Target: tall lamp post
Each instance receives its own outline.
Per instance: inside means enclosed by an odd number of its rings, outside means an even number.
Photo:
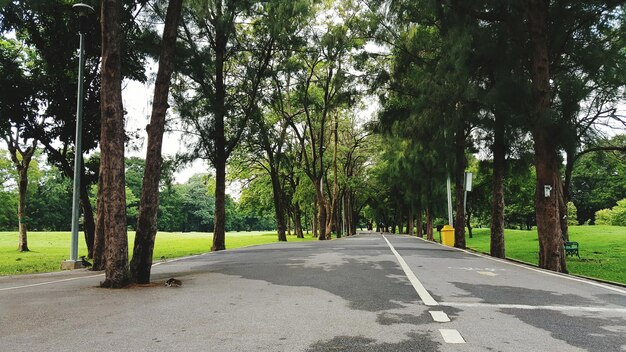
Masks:
[[[79,63],[77,91],[76,131],[75,139],[73,188],[72,211],[71,234],[70,260],[62,263],[62,268],[67,269],[73,269],[82,267],[82,262],[78,262],[78,241],[79,221],[80,205],[79,203],[80,181],[82,165],[82,121],[84,93],[83,83],[84,79],[84,69],[85,55],[84,51],[85,35],[87,17],[91,14],[96,13],[92,6],[81,3],[77,3],[72,6],[77,11],[79,18]]]

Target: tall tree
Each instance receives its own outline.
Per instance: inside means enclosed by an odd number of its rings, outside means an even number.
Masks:
[[[170,0],[168,5],[159,60],[159,67],[156,80],[151,120],[147,128],[148,136],[148,145],[141,194],[133,254],[130,266],[132,280],[137,283],[148,283],[150,279],[150,272],[152,264],[152,257],[157,228],[157,218],[159,199],[159,183],[161,179],[161,172],[162,158],[161,153],[163,136],[165,125],[165,119],[168,107],[168,100],[171,75],[174,69],[176,43],[178,24],[182,8],[182,0]]]
[[[26,147],[24,150],[19,142],[20,136],[19,129],[15,137],[10,135],[5,139],[13,163],[17,170],[18,176],[18,216],[19,238],[18,250],[22,252],[29,251],[27,240],[27,226],[28,222],[27,207],[27,201],[26,197],[27,193],[29,167],[32,159],[37,149],[37,141],[33,140],[29,142],[25,140]]]
[[[0,82],[2,89],[0,93],[0,116],[2,120],[0,124],[0,135],[5,141],[13,164],[17,171],[18,197],[18,207],[17,212],[19,232],[18,251],[29,251],[27,240],[27,223],[26,198],[28,183],[28,172],[31,160],[36,150],[36,140],[30,140],[24,130],[22,121],[34,115],[33,110],[37,108],[37,100],[38,90],[35,82],[39,77],[33,62],[33,52],[19,45],[16,41],[0,38]]]
[[[257,20],[273,9],[281,9],[278,1],[265,2],[224,0],[213,1],[203,0],[193,3],[185,13],[184,28],[182,39],[185,49],[184,61],[181,65],[181,74],[174,93],[176,103],[190,136],[196,136],[190,157],[209,159],[215,169],[216,185],[215,223],[212,250],[216,251],[225,249],[226,162],[241,139],[251,115],[258,113],[259,91],[275,48],[276,41],[272,32],[254,30],[262,23]],[[197,45],[204,41],[209,45]]]
[[[261,102],[261,113],[253,114],[251,118],[251,126],[249,136],[245,138],[246,149],[252,158],[246,164],[259,166],[268,173],[271,179],[277,231],[279,241],[287,241],[286,233],[287,213],[291,203],[286,189],[288,186],[281,175],[282,167],[287,158],[286,151],[289,140],[289,122],[302,113],[302,108],[294,105],[293,82],[294,66],[292,61],[294,53],[302,49],[304,41],[302,29],[308,25],[311,20],[311,4],[305,1],[292,1],[288,5],[284,4],[277,7],[271,6],[266,16],[261,17],[255,31],[266,32],[275,40],[276,46],[281,49],[273,53],[268,70],[268,77],[265,81],[264,88],[265,95]],[[301,233],[301,229],[296,227],[296,232]]]
[[[319,240],[330,239],[332,224],[332,199],[328,201],[324,192],[324,182],[330,177],[328,171],[329,165],[324,159],[325,152],[330,143],[328,135],[333,130],[329,125],[334,114],[338,114],[353,101],[355,93],[354,80],[350,78],[349,65],[352,50],[356,50],[359,46],[359,41],[355,40],[356,33],[350,29],[350,21],[354,13],[348,11],[343,19],[344,23],[334,24],[330,21],[321,25],[311,25],[307,36],[311,37],[307,50],[299,53],[297,57],[301,68],[297,76],[298,98],[298,105],[303,107],[304,113],[299,121],[291,121],[292,130],[296,135],[303,153],[304,171],[309,178],[316,192],[316,197]]]
[[[23,127],[25,135],[37,140],[51,161],[69,178],[73,175],[71,146],[73,142],[75,127],[75,105],[66,102],[75,101],[76,67],[74,58],[76,53],[75,46],[58,46],[59,41],[73,42],[78,26],[78,19],[68,4],[58,1],[26,3],[11,1],[0,10],[0,31],[15,31],[16,36],[31,53],[31,58],[34,62],[39,90],[36,98],[40,103],[40,108],[34,109],[32,114],[23,117],[20,122]],[[99,36],[95,35],[97,26],[95,21],[87,21],[83,29],[89,39],[85,51],[88,57],[85,77],[86,85],[84,127],[84,150],[89,151],[97,146],[99,127],[97,127],[99,115],[96,111],[99,101],[97,70],[98,62],[96,53],[99,47]],[[88,198],[88,188],[94,181],[83,171],[81,177],[80,199],[84,215],[85,240],[91,257],[92,251],[94,228],[93,213]]]
[[[105,271],[105,281],[101,283],[102,287],[118,288],[123,287],[129,282],[128,260],[128,242],[126,228],[126,214],[124,164],[124,116],[121,89],[122,78],[121,71],[121,55],[120,0],[103,0],[101,10],[102,57],[101,110],[101,161],[100,165],[101,195],[99,201],[102,211],[99,215],[103,219],[98,223],[103,227],[104,243]]]
[[[552,133],[554,129],[559,128],[549,118],[551,104],[550,81],[550,57],[548,38],[549,24],[549,2],[544,0],[529,0],[525,2],[531,54],[530,73],[532,80],[533,103],[531,112],[532,132],[534,142],[535,158],[535,164],[537,176],[535,205],[539,238],[539,266],[554,271],[566,272],[562,234],[560,224],[560,213],[559,202],[562,196],[562,185],[560,177],[560,164],[556,142]]]

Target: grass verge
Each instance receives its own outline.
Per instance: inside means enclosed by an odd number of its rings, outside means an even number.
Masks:
[[[597,225],[593,226],[570,226],[570,240],[579,242],[580,258],[574,257],[567,257],[567,266],[570,273],[626,284],[626,227]],[[536,228],[530,231],[506,229],[505,234],[505,248],[507,257],[534,264],[538,264],[538,238]],[[475,250],[488,253],[490,245],[490,229],[473,229],[473,238],[467,238],[467,246]]]
[[[17,252],[18,232],[0,232],[0,275],[11,275],[60,271],[60,262],[69,258],[70,238],[70,232],[28,232],[28,244],[30,252]],[[153,258],[156,260],[162,257],[171,258],[186,256],[208,252],[212,243],[212,233],[202,233],[192,232],[186,233],[158,232],[156,239]],[[226,237],[226,248],[230,249],[277,242],[277,234],[264,232],[227,232]],[[79,256],[88,254],[81,232],[79,240]],[[299,239],[294,236],[288,236],[288,242],[298,242],[314,240],[310,235],[305,235],[305,239]],[[134,241],[134,232],[129,232],[129,255],[131,255]]]

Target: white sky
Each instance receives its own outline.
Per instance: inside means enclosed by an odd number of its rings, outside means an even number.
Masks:
[[[154,92],[154,86],[150,79],[147,85],[136,81],[128,81],[124,82],[123,96],[124,108],[127,112],[126,127],[126,131],[138,131],[141,138],[140,149],[127,148],[126,153],[127,156],[134,156],[145,158],[147,145],[147,134],[145,128],[149,122],[151,110],[151,103]],[[193,174],[212,172],[212,168],[205,162],[201,160],[197,160],[190,165],[181,169],[175,173],[175,181],[179,183],[185,183]],[[180,133],[166,133],[164,136],[162,152],[163,156],[173,156],[178,152],[183,151],[184,146],[181,142],[181,137]],[[154,75],[156,66],[151,65],[148,70],[148,76]],[[133,146],[137,146],[136,142]]]

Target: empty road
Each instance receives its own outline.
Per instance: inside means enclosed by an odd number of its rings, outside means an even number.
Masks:
[[[365,233],[333,241],[294,243],[279,243],[208,254],[159,263],[153,269],[154,286],[112,290],[97,288],[103,276],[87,270],[0,278],[0,351],[560,351],[626,351],[626,289],[548,272],[481,256],[402,235]],[[183,281],[181,288],[165,287],[162,283],[172,276]]]

